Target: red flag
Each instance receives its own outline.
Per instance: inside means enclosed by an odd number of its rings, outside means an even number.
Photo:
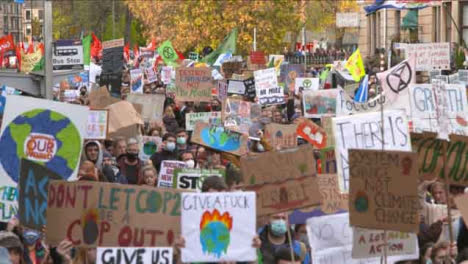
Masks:
[[[44,49],[44,45],[42,42],[37,45],[37,49],[41,50],[42,55],[46,54],[45,53]]]
[[[148,44],[146,48],[152,51],[155,51],[156,47],[156,39],[154,38],[152,38],[152,41]]]
[[[21,48],[23,47],[17,46],[16,49],[17,64],[17,68],[20,72],[21,70],[21,57],[22,59],[21,53],[23,49]]]
[[[91,49],[90,51],[91,57],[96,57],[100,58],[102,55],[102,44],[101,42],[93,32],[92,35],[92,40]]]
[[[15,46],[13,38],[11,34],[9,35],[5,35],[7,36],[0,37],[0,51],[3,52],[11,51],[15,50]]]
[[[28,42],[28,47],[27,54],[31,54],[35,52],[34,45],[33,41],[32,40],[31,38]]]
[[[135,44],[134,47],[133,51],[134,53],[134,59],[137,59],[139,56],[139,49],[138,44]]]
[[[130,58],[129,43],[127,43],[124,47],[124,57],[127,62],[128,62]]]
[[[185,58],[183,54],[177,50],[176,51],[177,55],[178,53],[179,60],[184,60]]]

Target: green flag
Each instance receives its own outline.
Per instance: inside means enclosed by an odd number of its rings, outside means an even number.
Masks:
[[[174,48],[173,47],[171,42],[172,41],[166,40],[159,46],[157,50],[158,54],[162,57],[163,61],[168,65],[173,65],[176,60],[178,59],[178,55]]]
[[[234,54],[236,51],[236,45],[238,34],[238,29],[234,28],[225,39],[224,39],[222,44],[215,50],[201,60],[201,62],[204,62],[210,65],[211,65],[215,63],[217,59],[221,54],[228,53]]]
[[[90,34],[82,39],[83,53],[83,59],[84,65],[89,66],[90,64],[90,49],[91,45],[92,37]]]
[[[45,61],[45,56],[42,56],[40,60],[37,64],[36,63],[31,71],[40,71],[44,69]]]
[[[319,77],[320,80],[325,81],[326,81],[327,77],[328,79],[329,69],[327,68],[323,71],[322,72]]]

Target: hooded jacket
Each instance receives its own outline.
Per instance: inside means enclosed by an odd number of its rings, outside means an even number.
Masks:
[[[82,157],[82,161],[86,161],[87,160],[93,162],[98,169],[101,170],[102,168],[103,157],[103,153],[101,145],[98,141],[89,141],[85,143],[83,150]],[[87,155],[86,150],[89,145],[91,145],[92,144],[96,144],[98,147],[98,158],[96,162],[89,160],[89,158]]]

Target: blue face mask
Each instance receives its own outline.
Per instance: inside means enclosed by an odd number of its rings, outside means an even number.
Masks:
[[[270,223],[270,227],[273,235],[277,236],[281,236],[285,234],[287,231],[287,225],[285,220],[279,219],[277,220],[272,220]]]
[[[175,150],[176,146],[177,145],[173,142],[168,142],[166,145],[166,150],[171,151],[171,152]]]
[[[177,144],[181,145],[185,145],[186,143],[186,138],[184,137],[178,137],[177,140]]]

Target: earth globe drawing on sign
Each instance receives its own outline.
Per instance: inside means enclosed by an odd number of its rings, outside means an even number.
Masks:
[[[67,117],[60,113],[45,109],[34,109],[23,113],[14,118],[6,127],[0,138],[0,144],[3,148],[0,152],[0,162],[5,170],[12,180],[18,183],[21,167],[20,162],[22,158],[31,160],[48,168],[66,179],[72,175],[78,163],[80,157],[81,143],[81,137],[79,132],[75,125]]]

